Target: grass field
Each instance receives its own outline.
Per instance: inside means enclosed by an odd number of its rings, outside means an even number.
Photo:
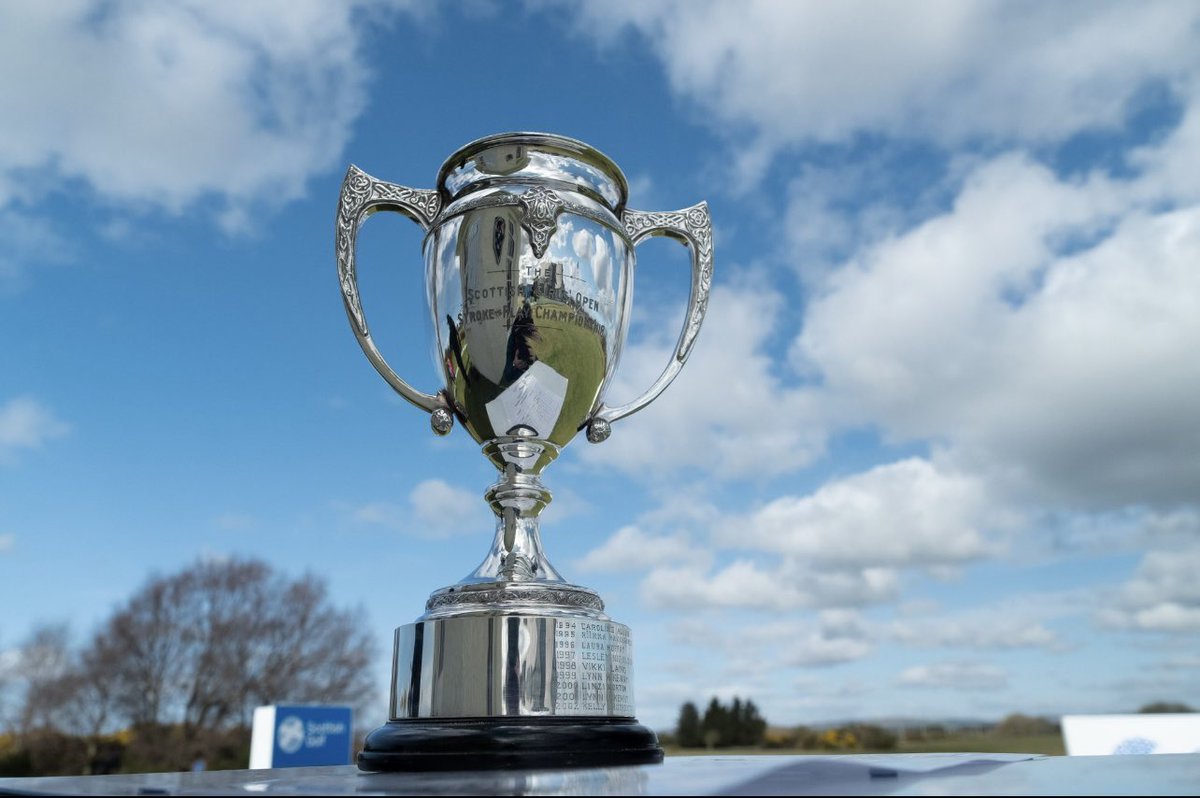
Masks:
[[[909,741],[900,743],[895,752],[986,752],[990,753],[1001,752],[1028,753],[1050,755],[1066,755],[1062,736],[1058,733],[1033,735],[1007,735],[977,732],[952,734],[938,740]]]
[[[704,749],[683,749],[673,746],[665,747],[668,756],[689,756],[713,754],[738,756],[762,754],[775,755],[810,754],[820,755],[870,753],[921,753],[944,752],[1019,753],[1051,755],[1065,755],[1065,750],[1061,734],[1017,735],[1002,735],[983,732],[961,732],[948,734],[937,740],[901,741],[894,750],[882,751],[858,750],[829,751],[777,748],[724,748],[711,751]]]

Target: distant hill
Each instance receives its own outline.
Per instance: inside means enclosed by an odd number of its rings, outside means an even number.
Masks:
[[[988,728],[997,725],[998,720],[975,718],[927,718],[893,716],[889,717],[832,720],[802,724],[816,730],[821,730],[844,727],[851,724],[867,724],[879,726],[890,731],[899,731],[906,729],[940,726],[949,731],[968,729]]]

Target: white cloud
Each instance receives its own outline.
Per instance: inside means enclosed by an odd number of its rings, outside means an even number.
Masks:
[[[807,497],[786,496],[772,501],[743,519],[726,522],[716,538],[726,546],[747,547],[782,553],[813,562],[843,567],[916,566],[962,563],[996,553],[997,547],[986,539],[984,529],[998,518],[978,480],[961,474],[943,472],[924,459],[914,458],[876,467],[860,474],[829,482]]]
[[[844,569],[824,568],[789,558],[765,567],[750,559],[740,558],[712,572],[697,567],[658,567],[650,571],[641,584],[641,596],[650,607],[697,611],[710,608],[737,608],[789,612],[801,607],[858,607],[893,600],[899,595],[900,579],[896,570],[884,568]]]
[[[875,647],[873,642],[874,632],[857,612],[841,609],[822,611],[819,616],[819,627],[805,634],[795,636],[788,644],[781,659],[788,664],[804,667],[821,667],[839,664],[864,658],[873,652]]]
[[[782,580],[777,572],[765,570],[749,560],[736,560],[712,575],[696,568],[654,568],[642,582],[642,598],[652,607],[687,609],[695,610],[708,607],[736,607],[760,609],[786,610],[806,603],[806,597],[797,587]]]
[[[15,544],[15,536],[10,533],[5,534],[0,534],[0,555],[11,551]]]
[[[1147,631],[1192,634],[1200,631],[1200,579],[1195,578],[1200,571],[1200,542],[1192,541],[1190,546],[1149,551],[1144,557],[1130,580],[1121,588],[1111,606],[1101,610],[1099,616],[1102,623],[1111,626]]]
[[[827,637],[817,633],[797,641],[790,655],[783,660],[786,664],[804,667],[819,667],[840,664],[861,659],[873,652],[874,646],[869,642],[864,640],[838,637]]]
[[[1088,587],[1047,591],[1031,589],[1000,597],[966,609],[945,608],[927,601],[914,602],[900,608],[899,615],[882,630],[889,638],[906,646],[923,648],[944,647],[975,649],[1000,649],[1039,648],[1056,652],[1068,652],[1072,644],[1048,624],[1065,619],[1071,620],[1059,625],[1076,631],[1080,626],[1076,619],[1085,618],[1094,612],[1098,597],[1095,588]]]
[[[1182,670],[1194,673],[1200,672],[1200,655],[1181,655],[1179,656],[1171,657],[1161,662],[1159,667],[1168,670]]]
[[[911,458],[832,481],[805,497],[784,496],[745,516],[724,516],[710,505],[687,496],[670,496],[663,505],[641,516],[637,524],[623,528],[583,558],[580,567],[596,570],[635,571],[650,569],[641,584],[641,596],[650,606],[672,609],[741,608],[783,612],[800,607],[859,607],[893,600],[899,595],[902,569],[921,569],[940,577],[944,568],[989,557],[1003,550],[995,532],[1012,523],[1010,514],[996,509],[977,480],[965,475],[942,471],[925,459]],[[736,559],[713,566],[722,550],[738,552]],[[668,530],[651,535],[645,529]]]
[[[30,201],[77,180],[104,199],[165,208],[175,213],[203,196],[222,199],[224,224],[243,225],[248,204],[274,204],[299,197],[309,176],[335,166],[364,100],[365,69],[358,54],[364,11],[354,3],[266,2],[99,3],[91,0],[37,4],[4,4],[0,11],[0,75],[5,75],[0,107],[0,207],[12,200]],[[383,12],[370,12],[377,22]]]
[[[12,210],[2,210],[4,197],[0,196],[0,240],[5,243],[0,255],[0,296],[12,289],[21,287],[29,267],[33,264],[67,260],[73,256],[74,245],[61,235],[48,220]]]
[[[998,617],[998,613],[980,613],[973,617],[937,617],[918,621],[912,620],[896,621],[890,629],[893,639],[910,646],[919,647],[957,647],[975,649],[1043,648],[1052,649],[1062,647],[1058,635],[1040,623],[1020,618]]]
[[[968,691],[1001,689],[1008,685],[1008,674],[1004,669],[990,664],[966,661],[951,661],[911,667],[904,670],[898,678],[898,683],[903,686],[942,688]]]
[[[782,305],[782,295],[765,287],[715,287],[705,322],[688,363],[670,388],[645,410],[614,424],[612,437],[601,445],[585,447],[580,454],[587,463],[640,476],[666,475],[697,465],[709,476],[720,479],[784,473],[811,463],[824,449],[823,425],[815,419],[813,404],[803,389],[789,385],[781,376],[771,352]],[[631,400],[653,383],[670,358],[678,330],[659,329],[649,342],[627,347],[609,395]]]
[[[1193,508],[1178,508],[1164,513],[1147,513],[1141,519],[1141,532],[1145,539],[1152,544],[1161,544],[1165,542],[1189,542],[1200,538],[1200,510]]]
[[[12,462],[20,450],[34,450],[40,448],[48,440],[65,435],[70,431],[70,426],[56,417],[53,412],[30,396],[19,396],[0,406],[0,463]]]
[[[775,148],[801,141],[842,142],[862,132],[934,139],[948,145],[977,141],[1038,141],[1064,138],[1078,131],[1121,124],[1129,100],[1150,81],[1176,82],[1198,70],[1194,54],[1200,43],[1197,8],[1175,2],[1022,4],[1018,14],[1005,2],[937,2],[915,7],[899,3],[844,2],[838,4],[760,0],[745,2],[668,2],[651,4],[627,1],[571,6],[577,30],[583,36],[611,44],[630,26],[645,36],[661,59],[674,92],[700,107],[715,126],[739,138],[738,173],[761,174]]]
[[[1156,186],[1097,177],[1066,181],[1022,157],[1005,156],[981,166],[969,177],[952,210],[866,251],[830,275],[823,294],[809,305],[805,326],[792,353],[799,366],[824,377],[827,401],[881,427],[896,438],[945,442],[944,454],[961,468],[1022,487],[1032,496],[1091,509],[1192,500],[1200,474],[1200,426],[1195,424],[1194,398],[1200,391],[1200,315],[1196,311],[1200,298],[1200,206],[1155,214],[1141,208],[1162,195]]]
[[[779,664],[800,667],[824,667],[861,659],[874,651],[873,631],[856,611],[840,610],[821,610],[815,623],[807,619],[788,619],[755,623],[743,623],[731,628],[728,624],[708,622],[691,617],[678,622],[672,629],[672,640],[691,647],[720,652],[728,658],[729,671],[743,675],[772,672]]]
[[[416,485],[410,493],[407,504],[387,502],[372,502],[353,509],[350,516],[357,522],[387,527],[407,535],[425,538],[439,539],[462,535],[470,535],[489,530],[494,526],[494,518],[480,494],[448,484],[440,479],[427,479]]]
[[[213,524],[221,529],[235,531],[244,531],[254,528],[257,524],[257,519],[248,513],[228,512],[219,515],[213,519]]]
[[[20,646],[6,649],[0,650],[0,688],[7,687],[6,683],[15,678],[19,677],[24,651]],[[5,711],[10,708],[4,707]]]
[[[648,535],[636,526],[626,526],[619,530],[599,547],[589,552],[576,565],[581,571],[621,571],[640,570],[667,564],[695,563],[704,566],[711,562],[711,554],[699,547],[684,535],[664,536]]]
[[[1132,164],[1143,171],[1141,182],[1154,187],[1165,196],[1179,202],[1195,202],[1200,196],[1200,164],[1194,156],[1200,146],[1200,79],[1192,81],[1183,95],[1183,114],[1179,123],[1163,141],[1143,146],[1130,154],[1129,159]]]

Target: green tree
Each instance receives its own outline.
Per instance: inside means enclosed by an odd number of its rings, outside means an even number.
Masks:
[[[897,735],[878,725],[863,723],[853,723],[844,728],[854,735],[862,749],[869,751],[877,751],[894,750],[897,746]]]
[[[767,722],[760,714],[753,701],[744,701],[736,696],[728,707],[713,696],[701,718],[694,704],[688,702],[682,706],[676,729],[678,742],[683,747],[704,746],[710,748],[720,748],[734,746],[758,746],[763,744],[767,728]]]
[[[697,707],[691,702],[686,702],[681,708],[676,728],[676,741],[681,747],[690,748],[696,748],[703,747],[705,743],[701,723],[701,719]]]
[[[1157,701],[1142,706],[1138,711],[1139,713],[1150,714],[1177,713],[1191,713],[1196,711],[1188,705],[1180,702]]]
[[[1059,734],[1059,727],[1054,721],[1041,717],[1028,716],[1020,713],[1014,713],[1009,715],[996,725],[993,730],[996,734],[1004,736],[1025,736]]]
[[[722,747],[730,745],[730,724],[729,711],[719,702],[717,698],[713,696],[707,708],[702,721],[702,729],[705,745],[709,748]]]
[[[739,744],[754,746],[761,745],[766,734],[767,722],[760,714],[758,709],[752,700],[748,700],[743,707],[740,727]]]

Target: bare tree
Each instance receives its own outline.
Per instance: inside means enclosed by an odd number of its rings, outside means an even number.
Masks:
[[[377,651],[360,612],[344,611],[331,606],[324,583],[311,575],[293,580],[275,573],[264,561],[236,560],[202,561],[172,576],[153,578],[104,624],[83,656],[86,674],[82,680],[100,703],[93,713],[104,713],[99,725],[121,719],[136,725],[180,724],[186,740],[232,725],[247,725],[254,705],[286,701],[364,704],[374,695],[369,672]]]
[[[61,715],[74,699],[73,661],[67,624],[43,624],[34,628],[20,649],[11,676],[19,693],[17,713],[14,724],[18,733],[25,734],[33,730],[58,729],[63,725]]]

